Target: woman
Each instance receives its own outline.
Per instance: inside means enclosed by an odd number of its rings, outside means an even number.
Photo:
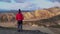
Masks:
[[[18,21],[17,25],[18,23],[18,32],[22,31],[23,20],[24,18],[22,14],[20,8],[18,12],[16,15],[16,20]]]

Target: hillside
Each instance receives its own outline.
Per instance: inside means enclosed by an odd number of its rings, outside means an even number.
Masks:
[[[53,8],[45,9],[32,11],[31,12],[27,11],[28,12],[22,12],[24,16],[25,19],[44,19],[52,17],[60,14],[60,8],[56,7]],[[0,18],[5,16],[7,19],[10,18],[16,17],[15,16],[16,13],[15,12],[11,10],[11,13],[9,10],[9,13],[7,13],[8,11],[5,13],[0,13]]]
[[[41,25],[42,22],[45,26],[46,24],[43,23],[45,21],[46,18],[47,22],[44,23],[50,24],[49,25],[53,24],[53,23],[56,24],[57,21],[59,21],[59,16],[60,16],[60,8],[57,7],[49,8],[49,9],[35,10],[35,11],[31,11],[30,13],[28,10],[27,12],[22,12],[23,15],[24,15],[24,24],[28,24],[28,22],[34,24],[35,23],[35,24],[38,24]],[[2,23],[2,22],[16,22],[15,18],[16,12],[13,13],[0,13],[0,22]],[[40,21],[42,20],[43,22]],[[51,21],[51,23],[50,22]],[[56,17],[57,16],[57,17]],[[54,17],[55,17],[55,18]],[[57,19],[58,18],[58,19]],[[50,20],[50,21],[49,21]],[[48,21],[49,21],[49,22]],[[58,23],[59,23],[59,22]]]

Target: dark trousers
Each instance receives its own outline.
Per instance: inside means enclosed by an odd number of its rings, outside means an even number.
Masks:
[[[22,20],[19,20],[17,24],[18,24],[18,30],[22,30],[22,26],[23,24]]]

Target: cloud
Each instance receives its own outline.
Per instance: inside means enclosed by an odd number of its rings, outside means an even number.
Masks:
[[[22,10],[27,8],[30,4],[28,3],[12,3],[0,2],[0,8],[3,9],[11,10],[12,8],[12,10],[15,9],[16,10],[20,8],[21,10],[22,8]]]
[[[58,2],[54,2],[54,6],[59,7],[60,7],[60,3]]]
[[[11,0],[0,0],[0,2],[9,2],[10,4]]]
[[[59,7],[60,7],[60,0],[47,0],[50,1],[54,6]]]
[[[55,2],[60,2],[60,0],[50,0],[48,1]]]
[[[13,0],[17,3],[23,3],[27,0]]]
[[[53,3],[46,0],[35,0],[33,1],[31,0],[31,3],[36,5],[37,8],[40,8],[38,7],[43,8],[48,8],[54,6]]]
[[[12,2],[19,3],[23,3],[28,0],[0,0],[0,2],[6,2],[11,3]]]
[[[60,7],[60,3],[59,2],[52,2],[50,0],[10,0],[11,1],[11,3],[6,3],[6,2],[0,2],[0,7],[1,9],[7,9],[7,10],[15,9],[16,10],[16,9],[19,9],[19,8],[23,10],[36,10],[36,9],[41,9],[41,8],[50,8],[50,7],[59,6]],[[5,1],[5,0],[2,1]],[[0,0],[1,1],[1,0]],[[7,1],[7,0],[6,0]]]

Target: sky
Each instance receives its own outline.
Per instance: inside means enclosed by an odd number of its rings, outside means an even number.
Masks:
[[[60,0],[0,0],[0,9],[13,10],[19,10],[17,9],[26,10],[34,10],[38,9],[49,8],[57,6],[60,7]]]

